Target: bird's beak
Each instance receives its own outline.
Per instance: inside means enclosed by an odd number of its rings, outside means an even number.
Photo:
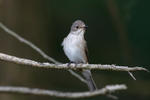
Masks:
[[[87,27],[89,26],[85,26],[81,28],[86,29],[89,28]]]
[[[84,26],[84,28],[88,28],[88,26]]]

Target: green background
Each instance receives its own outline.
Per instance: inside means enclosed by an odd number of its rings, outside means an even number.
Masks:
[[[79,19],[83,20],[88,26],[87,33],[86,31],[85,37],[87,41],[89,52],[90,63],[101,64],[112,64],[130,66],[141,66],[146,68],[150,70],[149,66],[150,66],[150,16],[149,9],[150,11],[150,0],[0,0],[0,21],[8,27],[23,37],[32,42],[44,51],[45,53],[61,62],[67,63],[68,61],[62,49],[61,44],[65,36],[69,33],[71,24],[76,20]],[[71,92],[87,91],[86,85],[78,80],[67,71],[62,70],[33,68],[27,67],[22,65],[18,65],[2,61],[0,61],[0,85],[23,86],[34,88],[38,88],[62,91],[73,91]],[[125,91],[115,92],[114,95],[118,96],[122,100],[133,100],[133,98],[136,100],[150,100],[150,82],[149,73],[145,72],[135,72],[133,73],[137,79],[135,82],[126,72],[104,71],[99,71],[93,70],[93,77],[98,87],[101,88],[109,84],[126,84],[129,88]],[[38,61],[45,62],[49,62],[44,59],[35,51],[26,45],[19,42],[14,38],[5,33],[1,28],[0,31],[0,52],[20,57],[31,59]],[[2,93],[4,94],[0,94],[0,100],[32,100],[34,99],[39,100],[67,100],[65,99],[52,97],[42,96],[23,95],[13,94],[6,94]],[[106,100],[110,100],[104,96],[95,96],[97,97],[86,98],[86,100],[100,100],[98,99]]]

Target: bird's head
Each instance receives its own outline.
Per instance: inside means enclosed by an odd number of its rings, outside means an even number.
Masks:
[[[72,25],[71,28],[71,32],[76,33],[83,32],[84,33],[87,27],[84,22],[80,20],[76,20]]]

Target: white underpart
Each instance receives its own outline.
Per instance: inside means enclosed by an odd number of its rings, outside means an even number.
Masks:
[[[66,37],[62,43],[63,48],[66,55],[69,59],[71,61],[78,63],[84,63],[86,62],[85,55],[86,57],[84,47],[85,47],[84,44],[85,46],[84,34],[84,30],[79,30],[74,33],[69,33],[67,37]]]

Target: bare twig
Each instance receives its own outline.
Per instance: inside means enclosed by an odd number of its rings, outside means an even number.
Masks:
[[[34,49],[36,51],[46,59],[54,63],[59,64],[59,62],[54,59],[51,57],[50,57],[46,54],[44,52],[31,42],[18,35],[18,34],[14,32],[8,28],[0,22],[0,27],[8,34],[14,37],[20,41],[21,42],[22,42],[27,45]]]
[[[74,76],[80,80],[82,82],[86,84],[87,84],[87,81],[78,74],[74,72],[74,71],[69,69],[68,71]]]
[[[128,73],[135,81],[136,79],[133,74],[129,71],[128,72]]]
[[[83,98],[95,96],[100,95],[108,95],[106,94],[121,90],[125,90],[127,89],[126,85],[122,84],[123,85],[109,85],[101,89],[91,92],[77,92],[73,93],[69,92],[62,92],[50,90],[47,90],[35,88],[20,87],[6,86],[0,86],[0,92],[3,93],[14,93],[25,94],[29,94],[43,96],[41,95],[46,96],[51,96],[65,98]]]
[[[55,63],[56,64],[62,64],[60,62],[49,56],[45,53],[43,52],[45,51],[43,51],[31,42],[24,38],[19,35],[13,31],[8,28],[0,22],[0,27],[8,34],[12,36],[21,42],[29,46],[39,53],[42,57],[50,61],[51,62]],[[70,73],[81,81],[85,83],[86,83],[86,81],[83,77],[82,79],[82,76],[81,76],[75,72],[71,70],[68,70]]]
[[[0,53],[0,59],[6,61],[16,63],[16,64],[27,65],[35,67],[44,68],[63,69],[67,70],[66,69],[68,70],[69,69],[77,70],[75,69],[88,69],[92,70],[94,69],[101,70],[105,70],[120,71],[126,71],[128,72],[131,71],[129,72],[134,71],[149,71],[145,68],[141,67],[133,67],[123,66],[109,65],[93,64],[79,64],[75,66],[74,64],[71,64],[69,67],[68,64],[57,64],[43,63],[27,59],[17,57],[8,55],[3,53]]]

